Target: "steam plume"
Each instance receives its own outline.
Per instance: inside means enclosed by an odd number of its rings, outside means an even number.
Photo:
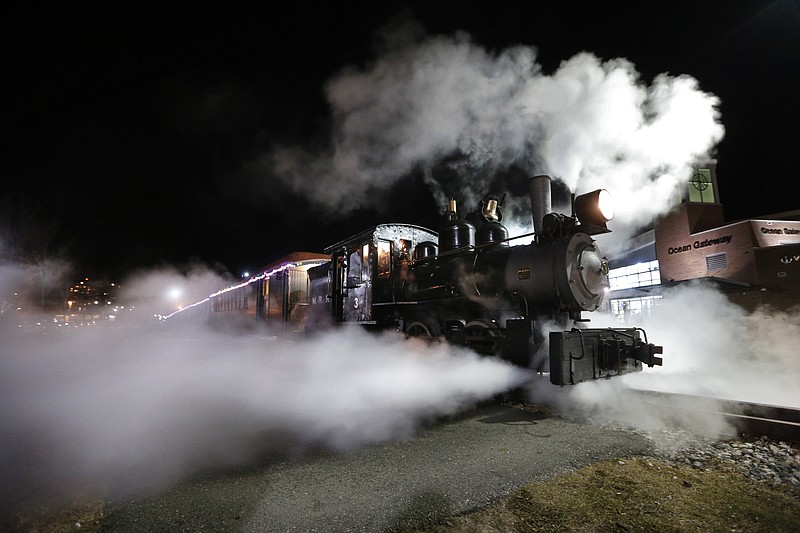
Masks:
[[[543,73],[532,46],[516,46],[493,54],[473,42],[468,35],[422,37],[407,28],[384,34],[384,52],[365,68],[347,67],[326,84],[326,95],[332,111],[333,132],[328,153],[313,153],[297,146],[276,148],[270,159],[273,170],[294,187],[329,209],[346,211],[361,205],[368,195],[386,188],[416,169],[429,169],[444,160],[460,177],[458,195],[477,190],[482,197],[485,183],[496,173],[515,167],[523,170],[526,177],[543,172],[563,181],[574,191],[585,192],[603,186],[621,200],[617,218],[626,226],[641,226],[668,209],[678,184],[688,178],[691,164],[706,157],[723,135],[715,96],[701,91],[695,78],[661,74],[649,85],[641,80],[632,63],[622,58],[604,61],[589,53],[581,53],[567,60],[552,74]],[[428,172],[425,177],[429,184],[437,178]]]

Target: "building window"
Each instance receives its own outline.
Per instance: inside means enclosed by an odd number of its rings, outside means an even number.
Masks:
[[[689,198],[689,202],[700,203],[715,203],[715,196],[712,175],[710,169],[702,168],[695,170],[690,179],[688,184]]]
[[[608,275],[609,285],[611,291],[640,287],[656,285],[661,283],[659,264],[657,260],[645,262],[610,270]]]
[[[641,323],[652,315],[654,309],[662,300],[662,295],[653,295],[644,297],[620,299],[614,299],[610,301],[610,309],[611,313],[619,323],[623,324],[636,325]]]
[[[723,252],[717,254],[709,255],[705,257],[708,271],[718,271],[727,268],[727,254]]]

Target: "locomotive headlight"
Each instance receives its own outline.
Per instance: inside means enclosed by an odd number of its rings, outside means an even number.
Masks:
[[[614,217],[614,205],[610,193],[604,189],[599,189],[592,192],[577,196],[574,201],[574,211],[581,224],[589,227],[596,226],[598,230],[596,233],[600,233],[607,229],[606,223]]]
[[[598,209],[607,222],[613,219],[615,212],[614,203],[610,193],[604,189],[598,190],[597,203]]]

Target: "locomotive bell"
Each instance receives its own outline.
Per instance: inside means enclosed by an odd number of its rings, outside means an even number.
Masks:
[[[484,221],[478,228],[476,232],[476,246],[488,245],[495,243],[499,246],[508,247],[507,240],[509,236],[507,228],[499,222],[502,220],[502,214],[499,209],[499,203],[497,199],[493,197],[489,197],[481,202],[480,213]]]
[[[483,203],[482,212],[483,216],[487,221],[494,222],[498,222],[503,218],[498,208],[498,200],[494,198],[489,198]]]

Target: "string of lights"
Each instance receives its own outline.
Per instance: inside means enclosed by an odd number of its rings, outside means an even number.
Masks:
[[[250,277],[247,281],[219,290],[198,301],[188,305],[184,306],[169,314],[165,315],[158,314],[154,315],[158,320],[163,321],[167,320],[177,314],[208,302],[212,299],[225,293],[239,289],[258,281],[269,278],[291,267],[297,267],[301,266],[302,262],[286,262],[275,268]]]

